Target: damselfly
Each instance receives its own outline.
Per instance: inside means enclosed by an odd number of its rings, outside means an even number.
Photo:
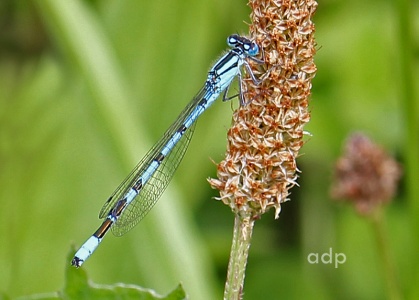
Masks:
[[[152,208],[166,188],[185,153],[193,133],[195,121],[224,91],[223,100],[228,100],[227,95],[228,88],[235,77],[239,77],[239,96],[241,104],[245,104],[242,91],[241,68],[244,65],[255,84],[259,82],[251,71],[247,58],[262,64],[262,61],[254,57],[260,52],[257,44],[246,38],[238,35],[232,35],[227,38],[227,43],[232,49],[222,56],[209,71],[205,84],[161,138],[151,149],[114,192],[106,202],[100,212],[99,217],[105,219],[97,230],[81,247],[76,253],[72,261],[73,266],[80,267],[83,263],[95,250],[109,229],[117,236],[123,235],[137,224]]]

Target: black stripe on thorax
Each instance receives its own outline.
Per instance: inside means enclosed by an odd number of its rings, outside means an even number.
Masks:
[[[239,48],[235,48],[231,50],[227,53],[227,54],[214,68],[218,75],[221,75],[227,72],[233,68],[237,68],[238,64],[238,59],[235,64],[232,65],[222,73],[218,73],[218,72],[231,58],[235,56],[239,57],[243,54],[243,50]]]
[[[214,67],[214,70],[219,76],[227,72],[233,68],[237,68],[237,63],[233,64],[227,69],[222,73],[218,72],[224,67],[224,65],[230,61],[233,56],[238,56],[238,53],[235,52],[234,49],[233,49]]]

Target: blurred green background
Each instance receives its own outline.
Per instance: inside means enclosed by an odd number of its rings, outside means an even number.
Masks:
[[[66,257],[71,245],[81,245],[100,224],[97,215],[103,203],[202,85],[210,65],[226,47],[225,38],[232,33],[246,33],[250,10],[244,1],[155,0],[151,1],[48,0],[30,1],[0,0],[0,290],[11,297],[59,290],[63,286]],[[245,299],[384,299],[386,294],[383,270],[370,224],[356,215],[351,207],[331,202],[329,194],[333,166],[346,136],[353,131],[363,131],[401,160],[410,175],[419,167],[408,149],[415,150],[419,134],[406,115],[417,116],[417,79],[407,87],[409,75],[403,67],[403,60],[413,74],[418,74],[418,36],[419,18],[415,18],[411,35],[417,39],[413,41],[400,30],[399,1],[353,1],[321,0],[315,19],[318,50],[315,60],[319,71],[313,83],[311,107],[312,119],[306,128],[313,135],[303,149],[299,164],[302,173],[288,203],[284,204],[278,221],[272,211],[256,223],[245,282]],[[219,162],[223,157],[232,111],[239,104],[234,99],[233,104],[218,102],[200,118],[190,147],[170,186],[151,213],[137,227],[120,239],[109,235],[84,267],[93,281],[99,283],[123,282],[141,285],[165,294],[182,282],[192,299],[221,299],[232,237],[233,216],[227,207],[211,198],[218,195],[205,180],[215,176],[216,169],[210,159]],[[418,211],[418,202],[414,180],[404,180],[396,199],[386,211],[389,240],[404,294],[413,300],[419,293],[413,284],[418,278],[418,223],[412,220]],[[308,254],[329,252],[331,247],[334,253],[345,253],[347,261],[338,268],[327,264],[308,264]],[[415,61],[404,54],[413,44]],[[417,1],[408,12],[417,16],[419,12]]]

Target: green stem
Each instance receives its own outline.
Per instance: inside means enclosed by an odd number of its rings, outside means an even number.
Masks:
[[[391,255],[389,244],[387,238],[382,211],[382,209],[378,208],[371,217],[372,224],[375,232],[377,243],[378,250],[382,263],[384,270],[384,274],[386,281],[388,291],[388,295],[389,299],[393,300],[397,300],[402,299],[397,279],[395,265]]]
[[[242,217],[236,214],[235,218],[233,236],[232,245],[226,283],[225,285],[224,298],[226,300],[233,300],[242,299],[242,296],[244,284],[245,272],[250,244],[254,223],[254,219],[250,217]]]
[[[415,64],[414,51],[413,1],[409,0],[394,0],[394,6],[398,23],[397,40],[400,69],[400,101],[403,105],[403,115],[405,136],[404,141],[404,162],[405,184],[406,194],[410,208],[411,231],[416,233],[419,229],[419,201],[417,201],[417,195],[419,195],[419,186],[417,183],[419,176],[419,139],[417,138],[419,131],[419,120],[418,116],[419,110],[419,101],[415,86],[416,84],[414,68]],[[416,296],[419,297],[419,292],[417,292],[417,282],[419,278],[418,265],[417,260],[411,258],[412,263],[410,268],[411,275],[406,277],[411,279],[406,284]],[[417,234],[412,234],[410,240],[412,249],[418,248],[419,243],[419,238]]]
[[[417,138],[419,130],[419,120],[418,116],[419,110],[418,99],[415,87],[416,83],[414,70],[415,62],[413,50],[413,36],[412,1],[408,0],[395,0],[395,6],[398,17],[398,33],[399,59],[400,67],[401,71],[400,76],[401,91],[400,96],[403,104],[405,125],[405,161],[406,189],[411,209],[412,220],[416,229],[419,229],[419,222],[417,216],[419,213],[419,201],[417,201],[417,195],[419,195],[419,186],[416,181],[419,177],[419,139]]]

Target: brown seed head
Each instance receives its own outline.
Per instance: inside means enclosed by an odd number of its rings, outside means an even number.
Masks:
[[[316,69],[313,59],[315,53],[314,28],[312,18],[317,6],[316,0],[294,0],[272,1],[250,0],[248,5],[252,8],[250,30],[250,34],[260,47],[265,64],[262,66],[250,61],[254,74],[264,81],[257,86],[248,75],[244,76],[244,94],[249,104],[242,106],[234,112],[232,126],[228,133],[228,145],[226,157],[217,167],[218,179],[209,179],[211,186],[220,190],[220,199],[236,213],[245,216],[258,217],[273,207],[276,212],[274,216],[278,217],[282,203],[288,200],[289,189],[296,184],[297,172],[296,158],[303,144],[304,126],[311,118],[308,109],[309,97],[311,93],[311,81],[315,75]]]

